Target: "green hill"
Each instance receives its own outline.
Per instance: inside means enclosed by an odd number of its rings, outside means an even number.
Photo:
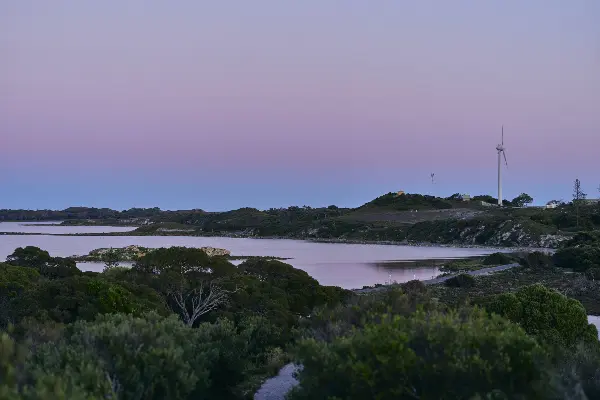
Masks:
[[[564,204],[555,209],[547,209],[535,207],[498,207],[494,205],[495,199],[487,195],[476,196],[470,201],[463,201],[458,194],[445,198],[416,194],[405,194],[387,193],[357,208],[341,208],[334,206],[316,208],[304,207],[273,208],[266,210],[244,208],[223,212],[210,212],[199,210],[163,211],[157,208],[120,211],[80,207],[57,211],[0,210],[0,220],[38,221],[43,220],[64,220],[64,224],[100,225],[107,224],[140,226],[133,232],[120,234],[143,235],[186,235],[209,236],[264,237],[366,242],[410,242],[461,245],[554,247],[577,231],[600,229],[600,206],[592,205],[580,206],[578,213],[574,204]]]

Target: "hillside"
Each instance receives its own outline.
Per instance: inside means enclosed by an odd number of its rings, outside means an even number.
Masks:
[[[158,208],[117,211],[107,209],[81,208],[58,211],[46,211],[0,210],[0,220],[42,221],[63,220],[65,225],[91,225],[98,224],[131,225],[139,227],[130,235],[185,235],[208,236],[264,237],[366,242],[433,243],[437,244],[524,247],[556,247],[561,241],[578,231],[600,229],[600,207],[593,205],[580,207],[578,221],[575,207],[571,204],[566,204],[554,209],[506,207],[500,208],[481,201],[494,202],[490,196],[479,196],[468,202],[463,201],[456,195],[446,198],[440,198],[415,194],[401,194],[388,193],[356,208],[340,208],[333,206],[319,208],[295,207],[261,210],[253,208],[245,208],[224,212],[208,212],[201,210],[162,211]]]

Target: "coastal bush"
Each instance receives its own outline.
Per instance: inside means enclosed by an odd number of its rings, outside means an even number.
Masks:
[[[390,192],[375,199],[359,208],[388,207],[400,211],[428,209],[449,209],[453,208],[452,202],[444,199],[432,196],[417,194],[403,194],[399,195],[395,193]]]
[[[423,294],[427,292],[427,287],[422,281],[418,280],[411,280],[401,285],[402,291],[408,294]]]
[[[600,269],[599,267],[595,267],[587,270],[585,273],[586,278],[590,280],[600,280]]]
[[[279,367],[276,354],[281,351],[272,345],[279,331],[262,318],[249,318],[237,325],[227,320],[201,324],[196,329],[186,326],[174,316],[164,318],[155,313],[147,313],[137,316],[119,314],[99,316],[95,321],[79,321],[71,325],[59,338],[32,346],[20,346],[6,335],[0,336],[0,394],[9,393],[16,398],[40,399],[44,397],[27,397],[27,393],[38,388],[38,383],[45,383],[62,391],[63,395],[46,397],[54,399],[176,399],[240,399],[246,397],[243,384],[250,374],[268,367]]]
[[[40,279],[40,275],[38,271],[32,268],[16,266],[3,263],[0,263],[0,327],[4,327],[12,320],[9,305],[12,300],[20,296],[26,291],[32,288]]]
[[[573,347],[582,341],[591,342],[598,342],[598,333],[596,327],[588,323],[586,310],[580,302],[565,296],[555,290],[547,288],[540,284],[525,287],[514,293],[506,293],[492,297],[485,304],[485,308],[490,312],[498,314],[521,326],[527,333],[546,343],[563,347]]]
[[[43,276],[50,279],[57,279],[80,275],[83,273],[77,267],[75,261],[67,258],[53,257],[46,251],[34,246],[18,247],[12,254],[7,257],[7,263],[11,265],[34,268]]]
[[[206,278],[217,278],[229,275],[236,271],[235,266],[222,257],[210,257],[202,250],[197,248],[177,247],[170,247],[168,248],[159,248],[145,254],[137,260],[133,266],[133,270],[139,272],[156,275],[167,272],[172,272],[180,274],[191,272],[201,275]]]
[[[559,350],[555,357],[555,370],[554,385],[562,387],[562,392],[566,395],[562,398],[600,399],[600,347],[598,343],[582,342],[573,348]],[[584,394],[578,393],[579,387]]]
[[[440,268],[440,271],[449,273],[453,273],[467,271],[472,271],[480,269],[485,267],[477,260],[455,260],[447,263]]]
[[[357,295],[350,297],[342,303],[316,308],[308,318],[301,319],[298,333],[300,337],[309,338],[330,342],[338,337],[347,335],[356,329],[363,329],[366,324],[377,321],[381,314],[408,316],[419,310],[431,311],[439,309],[439,305],[429,294],[427,290],[421,290],[420,285],[410,284],[407,288],[393,289],[371,293],[367,295]]]
[[[305,271],[295,268],[290,265],[277,260],[259,259],[249,259],[238,266],[239,271],[243,274],[257,279],[261,282],[265,282],[274,287],[284,292],[286,297],[290,312],[302,316],[308,315],[314,307],[329,303],[330,304],[339,303],[346,295],[346,291],[339,288],[327,288],[322,286]]]
[[[565,242],[562,247],[576,247],[584,245],[600,245],[600,232],[594,231],[588,231],[584,232],[579,232],[570,239]]]
[[[535,269],[549,269],[554,267],[554,262],[552,256],[546,253],[535,251],[536,252],[531,252],[526,255],[524,259],[524,263],[527,267]]]
[[[0,263],[0,299],[6,299],[15,297],[33,286],[40,279],[40,275],[38,271],[32,268],[23,267]]]
[[[445,281],[445,286],[451,287],[470,288],[474,286],[476,282],[474,277],[470,275],[466,274],[460,274]]]
[[[554,255],[554,262],[557,267],[571,269],[580,272],[584,272],[591,268],[600,268],[600,245],[593,245],[583,244],[576,247],[567,247],[559,249]]]
[[[509,264],[514,261],[513,260],[510,256],[504,253],[503,253],[498,252],[487,255],[483,260],[483,264],[488,266],[493,265],[504,265]]]
[[[300,342],[297,352],[297,361],[304,366],[298,374],[300,385],[293,390],[290,396],[292,400],[321,398],[352,399],[388,399],[405,398],[446,399],[493,398],[525,399],[530,398],[546,398],[551,389],[547,383],[548,360],[544,350],[519,327],[498,316],[489,316],[479,310],[444,313],[419,311],[408,317],[383,315],[371,319],[379,322],[366,324],[363,329],[353,331],[348,335],[335,338],[331,343],[311,339]]]
[[[79,319],[92,320],[99,314],[112,313],[139,313],[154,309],[160,309],[164,307],[161,302],[157,302],[157,297],[145,298],[139,298],[119,284],[97,278],[81,277],[68,278],[41,282],[10,301],[9,306],[10,316],[17,322],[26,317],[32,317],[64,323],[71,323]]]

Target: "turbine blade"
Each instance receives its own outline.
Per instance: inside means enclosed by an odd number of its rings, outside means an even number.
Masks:
[[[503,124],[502,127],[502,140],[501,144],[503,145],[504,141],[503,143],[504,136],[503,129]]]
[[[502,151],[504,158],[506,167],[507,165],[508,167],[506,156],[505,151]]]

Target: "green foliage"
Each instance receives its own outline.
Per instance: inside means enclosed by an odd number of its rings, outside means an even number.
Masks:
[[[8,264],[29,267],[40,269],[42,266],[51,261],[52,258],[48,252],[40,249],[34,246],[27,246],[24,248],[20,247],[16,249],[12,254],[8,256],[6,260]]]
[[[453,273],[467,271],[472,271],[480,269],[485,267],[478,258],[474,260],[454,260],[447,263],[443,265],[440,269],[440,271],[449,273]]]
[[[40,374],[37,370],[29,369],[28,359],[29,353],[27,347],[16,342],[6,333],[0,333],[0,398],[7,400],[45,400],[49,399],[64,400],[98,400],[112,397],[97,397],[90,394],[76,382],[70,381],[69,376],[58,374]]]
[[[504,253],[503,253],[498,252],[487,255],[483,260],[483,264],[486,265],[504,265],[509,264],[513,262],[513,259],[508,255]]]
[[[470,275],[466,274],[460,274],[445,281],[445,285],[449,287],[456,287],[469,288],[475,286],[476,281],[474,277]]]
[[[386,207],[399,211],[430,209],[448,209],[453,208],[453,203],[447,200],[431,196],[416,194],[403,194],[399,195],[391,192],[377,198],[361,207],[361,208]]]
[[[511,205],[515,207],[523,207],[533,202],[533,198],[529,195],[525,193],[521,193],[520,195],[516,197],[511,201]]]
[[[577,247],[585,245],[595,246],[596,245],[600,245],[600,232],[592,231],[587,231],[583,232],[579,232],[570,239],[564,243],[562,247],[566,248],[569,247]]]
[[[28,246],[24,248],[18,247],[12,254],[7,257],[7,263],[15,266],[30,267],[36,269],[41,275],[50,279],[56,279],[74,276],[81,275],[81,271],[77,268],[74,260],[58,257],[51,257],[48,252],[33,246]]]
[[[595,267],[597,268],[592,268],[588,269],[585,273],[586,278],[590,280],[600,280],[600,268]]]
[[[68,395],[78,394],[73,398],[106,399],[235,399],[246,397],[241,386],[248,376],[269,362],[278,350],[272,346],[279,331],[262,318],[248,318],[237,325],[225,320],[202,324],[195,329],[185,326],[174,316],[165,319],[154,312],[137,317],[121,314],[100,316],[96,321],[79,321],[69,327],[59,339],[41,343],[29,348],[19,347],[7,336],[0,337],[0,394],[4,392],[19,396],[45,382],[54,384],[58,390],[69,389]],[[36,382],[34,387],[23,386],[22,382]],[[22,364],[23,369],[15,369]]]
[[[172,272],[178,274],[195,273],[202,276],[219,277],[230,274],[235,271],[235,267],[225,259],[220,257],[209,257],[203,250],[195,248],[179,247],[171,247],[167,248],[159,248],[147,253],[136,262],[133,267],[134,271],[142,272],[148,274],[159,274],[168,272]]]
[[[438,303],[431,298],[427,288],[422,282],[412,281],[402,285],[402,289],[394,289],[376,292],[368,295],[356,295],[349,298],[344,302],[315,309],[309,318],[301,320],[299,332],[300,336],[330,342],[338,337],[348,335],[356,329],[363,329],[367,324],[376,322],[381,314],[408,316],[419,310],[431,311],[438,309]]]
[[[582,342],[573,348],[566,349],[562,349],[554,356],[557,358],[556,365],[556,372],[553,384],[564,389],[561,391],[566,394],[563,398],[600,399],[600,347],[598,343]],[[577,393],[580,387],[585,394]]]
[[[105,279],[112,280],[118,282],[124,280],[129,272],[131,268],[128,267],[116,266],[107,267],[102,270],[102,275]]]
[[[118,251],[112,248],[109,249],[109,250],[102,254],[101,259],[101,261],[105,263],[105,268],[114,268],[119,266],[120,258]]]
[[[552,256],[548,254],[543,252],[535,251],[536,252],[531,252],[527,254],[524,260],[525,266],[535,269],[549,269],[554,267],[554,261]]]
[[[9,306],[11,315],[17,322],[26,317],[35,317],[43,320],[47,319],[63,323],[70,323],[79,319],[92,320],[99,314],[112,313],[139,313],[149,310],[156,310],[164,312],[164,306],[157,296],[150,296],[150,298],[141,298],[135,295],[121,285],[108,281],[96,278],[82,277],[73,277],[69,278],[41,282],[10,302]]]
[[[534,336],[547,343],[564,347],[573,347],[581,341],[596,342],[598,338],[598,333],[594,325],[588,324],[586,310],[579,301],[567,297],[554,290],[546,288],[541,283],[523,288],[515,293],[508,293],[495,296],[484,305],[488,311],[501,315],[518,324],[529,334]]]
[[[576,247],[567,247],[559,249],[554,255],[554,262],[557,267],[573,269],[575,271],[579,271],[583,272],[591,268],[600,268],[600,246],[583,244]]]
[[[237,267],[243,273],[255,278],[261,282],[266,282],[285,293],[290,312],[300,316],[307,316],[315,306],[330,302],[334,303],[340,300],[339,295],[331,289],[325,290],[318,282],[304,271],[293,267],[290,265],[276,260],[252,259],[244,262]]]
[[[0,263],[0,298],[4,299],[15,297],[27,289],[31,288],[40,278],[40,274],[35,269],[24,267],[15,266],[3,263]]]
[[[340,399],[389,399],[406,398],[445,399],[492,398],[544,398],[549,389],[546,383],[546,356],[535,340],[529,337],[518,327],[497,316],[488,317],[485,313],[475,310],[467,313],[428,313],[420,311],[410,317],[394,316],[380,316],[380,322],[367,324],[363,329],[354,331],[351,335],[335,338],[331,344],[308,339],[299,345],[298,358],[304,367],[299,374],[300,385],[292,392],[291,399],[335,398]]]

